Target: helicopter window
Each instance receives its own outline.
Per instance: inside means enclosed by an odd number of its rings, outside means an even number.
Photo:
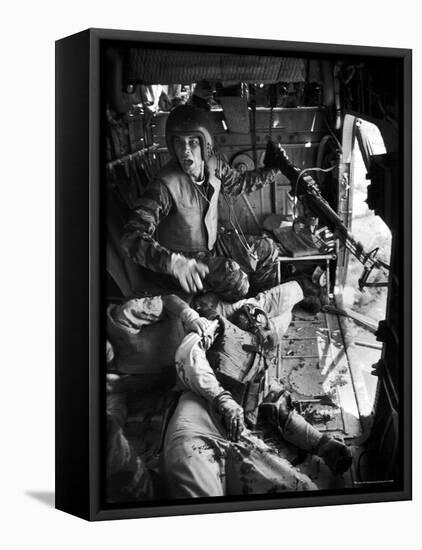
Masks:
[[[352,149],[350,179],[350,200],[351,220],[349,228],[357,240],[361,242],[368,251],[377,251],[377,257],[390,264],[392,238],[391,231],[382,219],[368,207],[367,200],[368,187],[372,182],[366,177],[371,156],[386,154],[386,148],[380,131],[376,125],[365,120],[356,118],[354,122],[355,126],[355,135]],[[360,291],[359,280],[362,274],[362,265],[353,255],[349,254],[341,301],[342,307],[347,307],[377,324],[386,317],[388,286],[366,286]],[[351,321],[345,320],[347,337],[356,344],[350,348],[350,353],[361,371],[367,392],[367,405],[360,405],[364,412],[369,413],[373,406],[378,379],[371,374],[372,366],[381,358],[381,344],[377,341],[372,331]],[[383,285],[388,279],[388,272],[380,269],[372,271],[369,285]]]
[[[352,216],[350,229],[357,239],[364,245],[367,250],[373,250],[378,247],[378,255],[388,264],[390,259],[391,249],[391,231],[382,219],[369,209],[367,202],[367,189],[371,182],[367,177],[367,165],[370,156],[384,154],[386,151],[380,131],[376,125],[361,119],[356,119],[355,124],[360,136],[356,135],[353,147],[352,157],[351,178],[350,184],[352,192],[351,208]],[[343,296],[346,305],[378,321],[385,318],[385,312],[387,297],[387,287],[366,287],[362,293],[358,289],[358,280],[361,274],[361,264],[355,257],[350,254]],[[379,270],[373,274],[375,279],[370,282],[382,282],[387,275]]]

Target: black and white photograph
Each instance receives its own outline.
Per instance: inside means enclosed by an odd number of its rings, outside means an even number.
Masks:
[[[102,303],[104,333],[100,388],[102,393],[101,496],[104,508],[271,500],[275,506],[288,498],[325,496],[398,494],[404,488],[404,380],[411,365],[403,362],[404,224],[404,60],[387,51],[354,51],[344,54],[303,45],[296,49],[250,44],[242,49],[219,44],[172,44],[171,38],[150,44],[113,40],[103,41],[101,48],[101,183],[104,256]]]
[[[422,36],[416,3],[311,1],[251,3],[160,0],[154,3],[131,0],[73,0],[69,3],[23,1],[6,5],[2,13],[2,193],[0,222],[2,229],[2,359],[1,547],[9,550],[141,549],[238,550],[340,548],[344,550],[394,550],[417,545],[422,508],[421,443],[420,370],[421,287],[419,152],[421,148]]]

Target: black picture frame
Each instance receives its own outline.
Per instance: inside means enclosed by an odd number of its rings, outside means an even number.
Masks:
[[[270,509],[402,500],[411,499],[411,425],[411,155],[412,143],[411,120],[412,50],[374,47],[187,35],[99,29],[89,29],[56,42],[56,508],[88,520],[100,520]],[[398,238],[397,242],[400,268],[398,289],[400,309],[400,358],[402,369],[400,391],[400,456],[402,476],[400,487],[393,490],[371,491],[361,488],[345,494],[321,493],[287,496],[274,496],[203,499],[199,502],[164,502],[113,506],[104,504],[101,487],[103,472],[101,453],[104,431],[101,412],[105,397],[100,382],[103,371],[104,329],[102,321],[105,310],[101,295],[104,282],[102,273],[105,260],[101,188],[102,174],[101,137],[102,133],[101,52],[103,46],[111,41],[146,46],[164,44],[169,48],[222,48],[259,54],[281,52],[319,56],[347,56],[389,58],[399,61],[402,73],[400,95],[402,112],[401,147],[402,186],[400,190]]]

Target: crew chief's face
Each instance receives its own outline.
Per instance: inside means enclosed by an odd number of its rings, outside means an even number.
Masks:
[[[184,172],[195,179],[200,179],[203,175],[203,166],[200,139],[196,136],[176,136],[173,143],[176,156]]]

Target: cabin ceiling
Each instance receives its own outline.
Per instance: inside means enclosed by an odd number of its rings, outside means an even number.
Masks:
[[[261,56],[188,51],[178,50],[132,48],[124,53],[124,80],[128,83],[156,84],[189,83],[204,80],[224,82],[256,82],[263,83],[286,82],[304,82],[306,74],[306,63],[304,59],[289,57]]]

